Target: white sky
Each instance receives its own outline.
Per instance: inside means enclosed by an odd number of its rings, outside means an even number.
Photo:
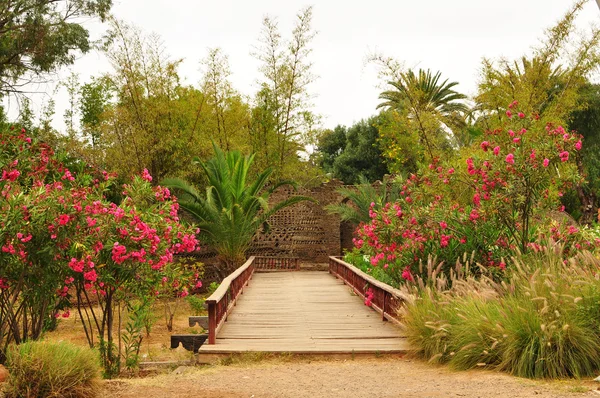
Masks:
[[[209,47],[221,47],[229,57],[234,87],[244,95],[253,95],[259,75],[257,61],[249,54],[258,41],[263,15],[277,16],[282,36],[289,37],[297,11],[310,3],[314,6],[313,26],[318,33],[312,44],[313,71],[319,78],[309,89],[314,95],[314,111],[324,117],[324,127],[331,128],[338,124],[347,125],[374,114],[379,92],[376,71],[364,63],[367,54],[376,51],[403,61],[409,67],[431,68],[442,72],[442,77],[459,82],[458,90],[468,94],[475,92],[482,57],[496,58],[503,56],[513,59],[525,53],[542,38],[544,30],[554,24],[573,3],[568,0],[369,0],[258,0],[222,0],[214,1],[180,0],[115,0],[113,12],[117,17],[138,26],[147,33],[154,32],[161,35],[168,53],[175,59],[184,58],[179,73],[185,83],[197,85],[200,79],[199,64]],[[110,69],[102,54],[91,53],[79,59],[71,69],[80,74],[83,81]],[[578,21],[579,27],[584,30],[593,22],[600,22],[600,12],[595,2],[590,0]],[[63,129],[62,115],[66,106],[66,94],[63,90],[53,95],[56,101],[55,127]],[[95,35],[101,32],[100,24],[90,24],[90,28]],[[18,111],[13,101],[9,110],[12,115]],[[38,107],[42,101],[38,96],[33,104]],[[62,71],[59,76],[65,77],[69,71]]]

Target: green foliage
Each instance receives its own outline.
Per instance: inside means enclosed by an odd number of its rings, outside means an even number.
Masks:
[[[268,202],[270,194],[279,187],[290,183],[284,181],[265,190],[265,186],[272,172],[271,168],[264,171],[251,181],[249,173],[255,155],[244,156],[238,151],[224,152],[214,144],[215,157],[205,162],[198,159],[194,162],[201,168],[208,182],[206,192],[203,196],[192,186],[180,179],[168,179],[161,182],[178,193],[181,207],[192,217],[199,227],[199,235],[202,240],[217,251],[221,263],[220,276],[224,277],[244,262],[246,253],[252,238],[261,227],[268,227],[268,218],[281,209],[309,199],[301,196],[294,196],[270,206]]]
[[[385,154],[393,160],[394,152],[398,150],[395,140],[397,135],[417,133],[420,145],[424,146],[424,153],[427,160],[432,161],[450,151],[452,147],[449,133],[456,129],[464,127],[464,114],[468,112],[468,108],[462,101],[467,97],[457,92],[454,88],[458,83],[446,80],[442,81],[440,71],[434,74],[429,70],[419,70],[417,74],[411,70],[404,72],[398,72],[397,79],[388,82],[392,89],[381,93],[380,99],[385,100],[377,107],[387,109],[396,112],[402,123],[398,125],[401,130],[386,132],[391,135],[385,137],[390,146],[385,146]]]
[[[524,114],[537,115],[543,124],[550,122],[556,125],[566,125],[571,114],[583,105],[579,100],[580,90],[587,82],[587,78],[596,70],[600,61],[599,53],[600,29],[592,27],[586,36],[577,37],[577,17],[587,1],[578,0],[557,24],[546,31],[546,37],[538,47],[534,48],[533,54],[525,56],[515,61],[503,59],[496,61],[484,60],[478,93],[474,99],[476,103],[475,108],[479,116],[477,123],[487,130],[493,130],[503,123],[502,117],[507,109],[507,105],[516,100]]]
[[[210,295],[216,291],[220,285],[219,283],[215,282],[211,282],[208,288],[207,293]]]
[[[54,71],[59,67],[72,64],[75,59],[76,51],[87,52],[91,47],[88,31],[80,24],[81,18],[96,17],[105,18],[112,5],[112,0],[18,0],[14,1],[3,1],[0,10],[0,72],[0,96],[9,93],[19,93],[26,82],[23,77],[37,76]]]
[[[101,125],[103,114],[107,108],[111,98],[110,83],[109,79],[93,79],[89,82],[82,85],[80,90],[81,100],[79,104],[79,111],[81,115],[81,125],[83,136],[88,139],[93,147],[99,145],[101,137]]]
[[[399,285],[398,281],[391,277],[383,268],[379,267],[373,267],[370,263],[368,256],[366,256],[356,249],[354,249],[351,251],[346,253],[343,260],[355,266],[364,272],[372,276],[376,279],[382,282],[394,287],[398,287]]]
[[[153,322],[152,305],[154,301],[148,297],[142,297],[139,301],[127,303],[127,307],[128,317],[122,337],[124,351],[125,367],[127,371],[132,372],[136,371],[139,365],[139,353],[142,341],[144,337],[142,333],[146,328],[146,335],[149,336],[150,330],[150,326]]]
[[[315,78],[311,71],[311,64],[309,57],[312,51],[310,46],[316,33],[312,28],[312,7],[306,7],[298,12],[290,39],[282,38],[276,18],[264,17],[260,40],[254,55],[260,63],[259,69],[262,74],[259,91],[256,96],[251,130],[252,150],[261,169],[272,168],[277,179],[300,175],[297,164],[302,164],[299,154],[307,144],[313,144],[318,131],[315,127],[318,117],[311,112],[310,94],[308,88]]]
[[[360,176],[359,180],[360,184],[350,187],[343,187],[336,190],[345,200],[339,204],[330,204],[325,208],[328,212],[340,215],[341,221],[348,221],[354,224],[367,223],[371,220],[370,213],[371,210],[378,211],[384,207],[386,203],[392,203],[399,199],[399,189],[396,182],[384,179],[383,183],[379,182],[371,184],[365,177]]]
[[[406,307],[404,320],[409,340],[423,357],[432,361],[446,363],[458,369],[467,369],[477,367],[492,367],[521,377],[540,378],[581,377],[595,374],[600,368],[600,331],[596,316],[600,310],[599,282],[595,276],[599,261],[588,253],[581,253],[564,264],[562,247],[551,244],[539,252],[516,256],[511,263],[513,271],[506,282],[498,283],[485,276],[474,278],[468,273],[454,274],[450,281],[444,277],[432,277],[427,285],[421,280],[419,289],[409,289],[413,294],[414,301]]]
[[[596,217],[596,210],[600,205],[600,199],[597,194],[600,190],[600,85],[586,84],[579,91],[579,108],[570,115],[569,129],[574,130],[583,136],[584,145],[577,157],[577,165],[580,173],[586,180],[573,188],[563,200],[568,212],[584,224],[594,221]]]
[[[378,145],[379,135],[378,127],[381,117],[375,116],[366,120],[362,120],[349,128],[338,126],[333,130],[327,131],[319,138],[318,151],[320,155],[320,164],[324,171],[348,184],[355,184],[359,182],[359,176],[363,176],[370,181],[381,180],[388,170]]]
[[[5,398],[33,397],[44,398],[85,398],[97,396],[99,389],[99,363],[97,353],[90,349],[77,347],[67,342],[54,343],[42,341],[38,342],[28,342],[11,348],[8,352],[8,360],[7,365],[10,375],[4,389]]]
[[[202,297],[195,295],[190,295],[185,298],[189,305],[191,309],[194,316],[199,316],[204,313],[205,313],[205,299]]]

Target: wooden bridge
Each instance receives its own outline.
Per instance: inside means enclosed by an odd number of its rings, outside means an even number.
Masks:
[[[338,258],[329,257],[329,271],[301,271],[298,259],[284,258],[251,257],[248,261],[225,279],[219,287],[206,301],[208,309],[208,342],[199,349],[199,353],[226,354],[250,351],[324,354],[361,353],[402,353],[408,349],[398,321],[397,310],[404,298],[401,292],[373,278]]]

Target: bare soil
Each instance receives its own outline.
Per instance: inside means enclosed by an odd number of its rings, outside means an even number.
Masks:
[[[417,360],[387,357],[338,360],[282,359],[203,367],[183,367],[150,377],[107,381],[102,398],[119,398],[142,397],[146,398],[179,397],[211,398],[266,397],[321,397],[325,398],[344,397],[534,397],[577,397],[598,396],[600,392],[596,390],[600,385],[590,380],[566,381],[536,381],[518,378],[496,372],[483,370],[456,372],[443,367],[433,366]]]
[[[170,350],[170,335],[175,334],[185,334],[202,333],[200,326],[189,327],[188,318],[193,312],[188,302],[180,298],[176,301],[171,300],[171,308],[176,309],[173,324],[173,330],[169,331],[166,324],[164,308],[166,302],[160,301],[153,306],[153,317],[155,321],[151,328],[149,336],[143,331],[143,338],[140,350],[140,361],[180,361],[193,359],[193,354],[180,347],[175,350]],[[67,341],[80,346],[88,345],[79,315],[76,310],[72,310],[69,319],[60,319],[56,330],[45,335],[45,339],[53,341]],[[119,324],[119,317],[117,312],[115,323],[115,330],[120,323],[123,332],[128,319],[126,310],[122,309],[121,313],[122,319]],[[117,335],[117,329],[113,333]]]

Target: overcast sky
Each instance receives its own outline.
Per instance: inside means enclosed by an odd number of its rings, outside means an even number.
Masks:
[[[459,82],[458,90],[468,94],[475,92],[482,58],[516,58],[525,53],[543,37],[544,30],[556,22],[573,3],[569,0],[339,0],[226,0],[209,1],[187,0],[115,0],[113,13],[119,18],[136,25],[147,33],[154,32],[162,37],[168,53],[175,59],[184,58],[179,71],[184,82],[197,85],[200,79],[199,62],[206,54],[207,48],[220,47],[229,57],[234,87],[243,94],[250,96],[256,91],[256,82],[259,77],[257,61],[250,54],[260,34],[262,18],[266,15],[277,17],[282,35],[289,38],[296,14],[302,7],[313,4],[314,8],[313,27],[318,33],[312,44],[313,71],[319,78],[309,89],[314,95],[314,111],[324,117],[324,126],[331,128],[338,124],[348,125],[375,113],[379,92],[375,69],[365,65],[365,57],[372,52],[379,52],[405,62],[406,66],[440,70],[444,78]],[[83,81],[110,69],[102,54],[91,53],[79,59],[71,69],[80,74]],[[600,22],[600,12],[595,2],[590,0],[577,24],[584,30],[593,22]],[[62,116],[66,103],[66,94],[63,90],[54,95],[57,105],[54,125],[60,129],[64,126]],[[100,24],[90,24],[90,28],[96,36],[101,32]],[[14,114],[16,107],[13,102],[9,113]],[[41,101],[39,97],[33,101],[37,107]],[[61,71],[60,76],[65,77],[69,71]]]

